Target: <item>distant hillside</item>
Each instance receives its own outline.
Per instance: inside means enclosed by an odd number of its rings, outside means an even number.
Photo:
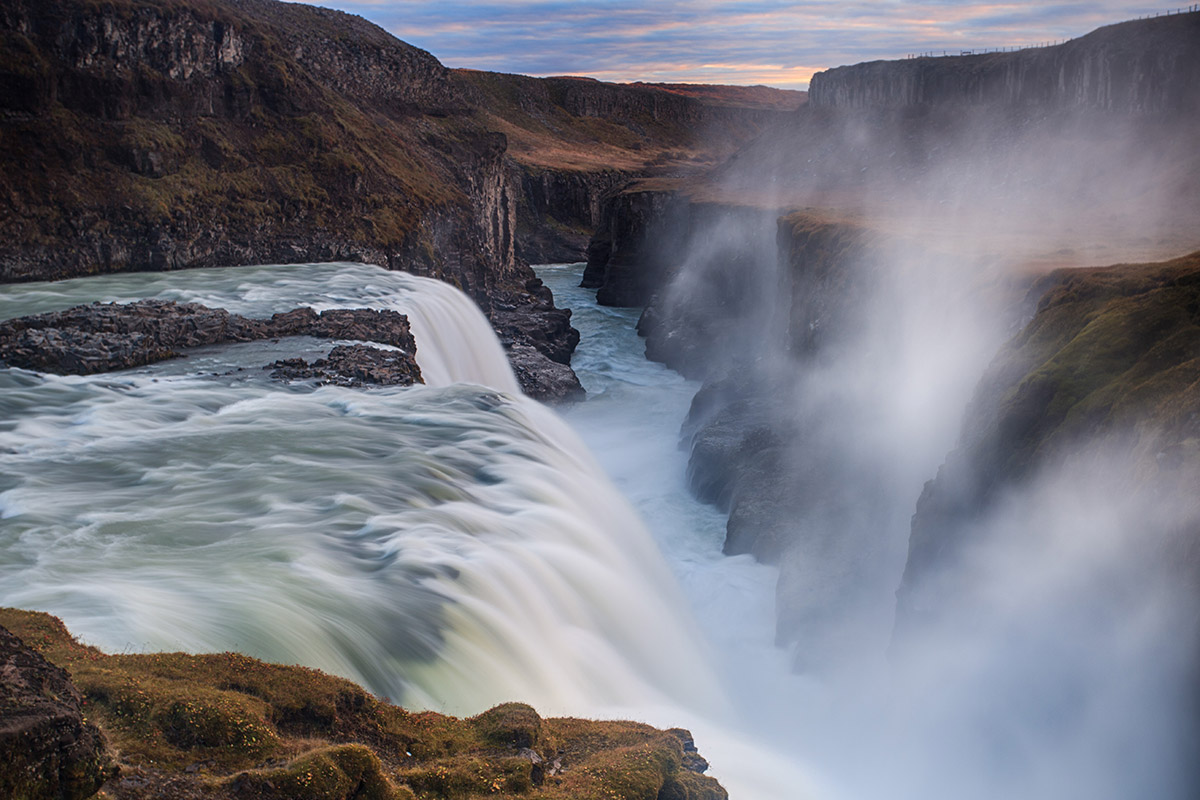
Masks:
[[[517,253],[531,262],[582,260],[587,241],[600,222],[601,198],[638,177],[698,175],[724,161],[739,147],[771,125],[784,124],[803,101],[804,93],[757,87],[606,83],[587,78],[570,77],[538,78],[470,70],[455,70],[452,77],[478,111],[479,123],[505,133],[515,168],[514,185],[519,186]]]

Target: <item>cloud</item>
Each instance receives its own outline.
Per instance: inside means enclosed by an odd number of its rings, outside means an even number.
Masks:
[[[1024,46],[1076,37],[1102,25],[1161,11],[1158,7],[1111,2],[1069,2],[1047,5],[1028,1],[980,4],[943,0],[866,2],[746,0],[635,2],[629,0],[334,0],[328,5],[366,17],[406,41],[431,52],[447,65],[535,75],[581,74],[616,81],[640,80],[775,85],[802,89],[813,72],[833,66],[877,59],[900,58],[913,53]]]

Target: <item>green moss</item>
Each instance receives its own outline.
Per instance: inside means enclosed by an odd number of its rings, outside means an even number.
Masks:
[[[397,774],[398,780],[410,787],[418,797],[449,798],[453,800],[499,794],[521,794],[529,792],[533,787],[531,761],[525,758],[466,755],[461,757],[440,759],[435,763],[412,769],[402,769]]]
[[[520,748],[533,748],[538,746],[541,734],[542,720],[535,710],[527,705],[518,703],[508,703],[496,707],[468,721],[484,741],[498,746]]]
[[[983,412],[993,420],[975,447],[979,454],[997,453],[999,474],[1018,475],[1077,436],[1098,434],[1135,427],[1168,443],[1186,434],[1189,408],[1195,412],[1200,366],[1200,259],[1200,252],[1170,262],[1062,272],[1051,277],[1034,319],[1004,348],[984,380],[1001,397],[994,410]]]
[[[397,787],[387,776],[380,760],[371,750],[363,746],[351,744],[322,748],[295,759],[285,767],[241,773],[224,782],[237,795],[280,800],[411,800],[415,795],[406,787]]]
[[[375,698],[351,682],[302,667],[271,665],[234,653],[199,655],[176,653],[109,655],[76,642],[58,619],[34,612],[0,608],[0,623],[48,658],[68,670],[85,699],[85,714],[102,729],[126,770],[170,782],[170,793],[298,800],[367,800],[462,799],[515,796],[555,800],[606,799],[723,800],[724,792],[714,780],[680,771],[682,747],[674,736],[638,723],[562,719],[542,720],[530,706],[508,702],[465,721],[430,712],[412,713]]]

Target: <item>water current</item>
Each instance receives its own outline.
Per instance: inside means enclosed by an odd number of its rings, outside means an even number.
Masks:
[[[1109,498],[1068,473],[1014,499],[1009,528],[1038,533],[1033,551],[993,551],[964,626],[931,632],[916,655],[888,664],[883,652],[816,678],[791,675],[793,655],[774,646],[774,571],[746,556],[723,556],[724,517],[689,498],[678,429],[697,386],[645,358],[634,311],[597,307],[591,292],[578,288],[580,264],[538,268],[583,335],[573,362],[589,397],[557,413],[521,395],[486,319],[463,294],[443,284],[362,264],[325,264],[121,275],[2,287],[0,318],[104,301],[159,296],[261,317],[300,306],[393,308],[410,316],[426,386],[355,389],[278,382],[262,366],[283,357],[316,358],[337,343],[303,337],[198,349],[183,359],[102,376],[62,377],[0,369],[0,603],[59,614],[77,636],[108,651],[240,651],[266,660],[304,664],[346,676],[404,705],[469,715],[510,699],[528,702],[544,714],[636,719],[662,727],[687,726],[734,800],[927,798],[1184,797],[1176,686],[1186,664],[1172,632],[1184,629],[1173,596],[1108,590],[1142,546],[1127,534],[1153,515],[1138,507],[1114,516]]]
[[[590,398],[561,417],[520,395],[493,334],[469,300],[444,284],[364,265],[334,264],[106,276],[3,288],[0,317],[145,297],[193,301],[255,317],[302,306],[391,308],[409,314],[427,387],[363,389],[281,384],[261,368],[280,357],[317,357],[335,343],[302,338],[199,349],[184,359],[104,376],[56,377],[12,369],[0,371],[0,603],[55,613],[82,639],[109,651],[236,650],[264,659],[313,666],[346,676],[406,705],[468,715],[509,699],[528,701],[544,713],[635,718],[663,726],[690,725],[734,797],[798,797],[800,775],[762,769],[763,749],[746,736],[737,709],[763,703],[740,695],[777,691],[787,658],[771,646],[773,571],[748,559],[721,556],[722,518],[687,498],[676,432],[696,386],[645,360],[628,311],[601,309],[577,289],[579,266],[548,266],[541,271],[585,335],[574,362]]]

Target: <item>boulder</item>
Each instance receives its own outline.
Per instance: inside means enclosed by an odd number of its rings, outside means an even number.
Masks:
[[[65,670],[52,664],[5,628],[0,628],[0,762],[0,796],[17,800],[73,800],[90,797],[97,792],[110,773],[110,761],[103,736],[83,715],[80,696]]]

